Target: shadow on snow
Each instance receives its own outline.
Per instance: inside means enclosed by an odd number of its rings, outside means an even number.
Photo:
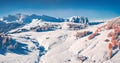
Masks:
[[[27,44],[20,43],[15,40],[11,39],[11,44],[10,44],[7,42],[5,46],[7,47],[3,47],[0,43],[0,54],[4,55],[8,52],[13,53],[24,55],[26,55],[30,52],[32,51],[28,50],[27,45]],[[17,46],[14,48],[8,49],[9,44],[10,45],[14,46],[17,42]]]

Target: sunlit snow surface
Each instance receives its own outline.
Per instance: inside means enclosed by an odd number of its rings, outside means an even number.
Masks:
[[[87,57],[87,61],[86,59],[83,63],[120,63],[120,54],[119,50],[110,60],[105,60],[105,58],[104,58],[107,54],[107,47],[108,43],[103,41],[106,39],[107,39],[107,34],[113,30],[106,30],[99,33],[101,34],[92,39],[88,41],[87,38],[89,36],[82,37],[84,38],[75,39],[75,35],[76,31],[66,29],[67,26],[64,24],[67,22],[63,22],[63,23],[58,23],[60,24],[62,24],[63,29],[59,29],[52,31],[40,32],[30,31],[17,33],[9,34],[12,38],[13,38],[18,42],[25,44],[27,44],[27,49],[31,51],[27,53],[29,54],[18,54],[10,52],[6,53],[6,55],[4,55],[0,54],[0,63],[82,63],[77,57],[82,55]],[[78,30],[81,31],[90,31],[94,32],[97,28],[97,27],[102,25],[106,23],[101,23],[103,24],[93,25],[95,26],[90,26],[84,29]],[[34,21],[33,22],[21,28],[26,28],[28,29],[37,25],[41,25],[45,23]],[[15,30],[10,31],[10,33],[15,31],[18,29],[13,29]],[[115,53],[118,50],[114,50]]]

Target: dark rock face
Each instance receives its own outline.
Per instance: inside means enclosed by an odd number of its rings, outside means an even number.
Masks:
[[[52,22],[64,22],[64,19],[60,18],[57,18],[45,15],[42,15],[41,18],[43,21]]]
[[[36,19],[40,20],[41,18],[42,21],[53,22],[64,22],[64,19],[61,18],[57,18],[45,15],[40,16],[35,14],[32,14],[32,15],[25,17],[23,20],[24,23],[28,23],[32,22],[33,19]]]
[[[13,22],[14,23],[7,23],[0,21],[0,33],[4,33],[3,32],[5,33],[13,29],[20,27],[22,24]]]
[[[31,23],[33,19],[39,19],[40,21],[41,17],[41,16],[33,14],[31,15],[26,15],[25,19],[24,17],[23,19],[23,23]]]
[[[69,21],[71,22],[84,24],[89,24],[89,21],[87,17],[74,16],[70,18]]]
[[[7,17],[3,17],[3,20],[6,21],[12,22],[17,20],[20,19],[16,16],[12,15],[8,15]]]

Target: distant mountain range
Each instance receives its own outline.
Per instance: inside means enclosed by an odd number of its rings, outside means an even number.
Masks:
[[[30,22],[34,19],[36,19],[40,20],[41,18],[42,21],[55,22],[64,22],[64,19],[62,18],[57,18],[45,15],[42,15],[42,16],[34,14],[30,15],[25,15],[18,13],[20,14],[12,15],[8,15],[7,17],[3,17],[3,21],[12,22],[17,22],[15,21],[19,22],[27,24],[25,23],[32,23]]]
[[[34,14],[30,15],[26,15],[22,14],[18,13],[20,14],[13,15],[9,15],[7,16],[2,18],[1,20],[7,22],[19,22],[27,24],[25,23],[32,23],[30,22],[34,19],[36,19],[40,20],[41,18],[42,21],[53,22],[60,22],[69,21],[77,23],[84,23],[85,21],[88,22],[89,21],[87,17],[74,16],[69,18],[70,19],[58,18],[45,15],[40,15],[42,16]]]
[[[89,21],[87,17],[74,16],[67,19],[62,18],[58,18],[45,15],[40,15],[42,16],[34,14],[30,15],[26,15],[19,13],[14,15],[9,15],[2,18],[0,18],[0,33],[4,32],[5,33],[11,30],[25,25],[31,23],[33,19],[38,19],[39,21],[50,22],[59,22],[57,23],[62,22],[69,22],[78,23],[85,24],[89,24]]]

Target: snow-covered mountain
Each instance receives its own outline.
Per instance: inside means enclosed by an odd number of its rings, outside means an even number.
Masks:
[[[34,19],[30,17],[28,18],[26,17],[27,20],[30,21],[30,22],[19,27],[15,29],[8,30],[8,33],[4,34],[5,33],[0,33],[0,60],[1,58],[0,62],[3,63],[46,63],[120,63],[120,57],[119,59],[120,53],[119,45],[120,39],[120,19],[119,17],[115,18],[110,21],[108,21],[96,24],[91,26],[92,25],[87,25],[90,23],[87,18],[81,17],[72,17],[66,22],[57,22],[50,20],[52,21],[45,21],[42,19],[36,16],[38,18],[34,18]],[[3,24],[5,25],[11,23],[8,23],[0,21],[1,25],[0,26]],[[50,19],[48,18],[44,17],[46,18],[44,19]],[[3,28],[1,27],[0,27],[1,30]],[[114,47],[117,46],[116,48]]]
[[[42,23],[42,21],[45,22],[54,22],[55,23],[68,22],[77,23],[75,24],[69,24],[69,28],[70,26],[72,30],[74,28],[80,28],[78,29],[83,28],[88,25],[89,23],[88,18],[84,17],[74,16],[69,19],[57,18],[45,15],[39,16],[41,15],[38,15],[34,14],[30,15],[19,14],[21,13],[14,15],[8,15],[7,17],[3,17],[0,22],[1,22],[0,28],[1,26],[0,30],[1,28],[0,33],[4,32],[5,33],[13,29],[24,26],[24,25],[27,26],[29,26],[26,24],[33,23],[32,21],[35,19],[39,19],[37,20],[40,21],[39,23]],[[39,26],[31,27],[30,27],[32,31],[34,28],[34,31],[36,27],[37,29],[35,30],[40,31],[41,31],[42,28],[48,25],[49,25],[49,30],[54,30],[56,25],[56,28],[61,26],[63,25],[58,24],[60,25],[51,24],[47,23],[49,24],[41,25],[39,24]],[[29,29],[25,29],[23,28],[22,30],[20,29],[17,31],[20,32],[20,30],[23,31],[30,31],[30,29],[28,30]],[[85,26],[83,26],[84,24]],[[79,25],[76,25],[77,24]]]
[[[76,23],[81,23],[88,24],[89,21],[87,17],[74,16],[69,18],[70,19],[58,18],[45,15],[40,15],[42,16],[34,14],[30,15],[26,15],[18,13],[19,14],[13,15],[8,15],[7,17],[3,17],[2,21],[9,22],[14,22],[27,23],[31,23],[32,19],[36,19],[40,20],[41,18],[42,21],[53,22],[63,22],[68,21]]]
[[[78,23],[89,24],[89,21],[87,17],[74,16],[72,17],[70,17],[69,21],[71,22]]]
[[[41,19],[42,21],[53,22],[64,22],[64,19],[62,18],[57,18],[45,15],[42,15],[42,16],[34,14],[30,15],[26,15],[18,13],[19,14],[13,15],[8,15],[7,17],[3,17],[3,21],[10,22],[16,22],[27,23],[31,23],[32,19]]]

